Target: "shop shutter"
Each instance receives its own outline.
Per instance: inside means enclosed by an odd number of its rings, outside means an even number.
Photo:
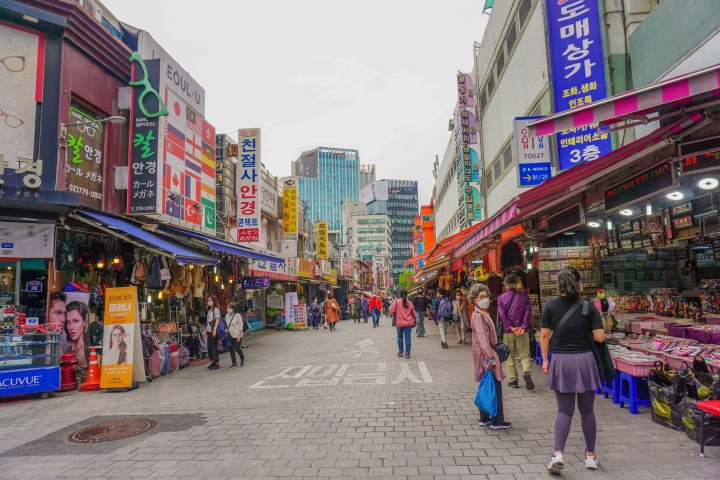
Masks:
[[[508,55],[510,55],[515,44],[517,40],[517,34],[516,27],[514,21],[510,25],[510,27],[507,33],[506,40],[506,51]]]
[[[531,9],[532,1],[530,0],[522,0],[519,9],[519,14],[520,26],[524,26]]]
[[[503,158],[503,169],[506,170],[511,166],[513,162],[512,153],[512,142],[510,142],[506,147],[502,154]]]
[[[496,62],[496,71],[498,78],[500,78],[502,70],[503,70],[505,63],[505,57],[502,48],[500,49]]]

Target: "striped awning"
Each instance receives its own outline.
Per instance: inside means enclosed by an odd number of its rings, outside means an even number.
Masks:
[[[595,124],[602,126],[629,120],[646,120],[646,115],[657,111],[659,106],[680,108],[687,104],[720,96],[720,64],[613,96],[597,102],[542,118],[528,124],[531,136],[546,135]]]
[[[517,211],[517,203],[515,198],[485,222],[482,227],[471,235],[454,250],[453,255],[456,258],[461,256],[467,251],[488,236],[503,226],[510,226],[509,223],[513,218]]]

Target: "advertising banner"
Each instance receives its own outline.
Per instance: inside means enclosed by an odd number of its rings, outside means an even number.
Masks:
[[[531,121],[542,117],[516,117],[514,123],[514,132],[515,150],[518,163],[517,176],[518,174],[518,187],[530,187],[538,185],[551,177],[551,171],[549,138],[546,136],[529,136],[529,130],[526,125]]]
[[[461,140],[463,145],[477,144],[477,124],[475,115],[469,110],[462,109],[460,112]]]
[[[317,255],[318,260],[328,260],[329,250],[328,227],[328,222],[318,222],[317,225],[318,232]]]
[[[0,397],[58,391],[60,388],[60,366],[55,367],[51,367],[20,369],[0,372]]]
[[[278,261],[261,260],[257,260],[251,265],[250,274],[259,277],[265,277],[273,279],[290,281],[297,280],[297,268],[291,269],[294,273],[288,272],[288,259],[278,259]]]
[[[31,258],[37,258],[48,259],[54,257],[55,241],[55,225],[49,224],[31,223],[0,222],[0,257]],[[63,268],[60,264],[56,268]]]
[[[273,218],[277,218],[278,213],[277,209],[278,193],[276,188],[265,180],[265,176],[261,175],[260,180],[260,198],[261,210]]]
[[[548,0],[546,4],[548,31],[551,61],[554,112],[560,112],[576,108],[608,97],[602,39],[602,27],[598,0],[584,0],[566,1]],[[594,160],[613,151],[610,135],[604,132],[598,133],[593,124],[557,134],[559,169],[565,170],[583,162]]]
[[[283,231],[283,239],[289,241],[296,241],[298,238],[298,222],[297,199],[297,180],[293,178],[288,178],[283,181],[283,200],[282,209]]]
[[[239,130],[238,138],[239,148],[239,161],[237,166],[236,183],[237,187],[238,205],[237,219],[238,225],[237,242],[257,242],[260,238],[260,216],[261,208],[258,196],[258,187],[261,164],[261,130],[257,128]]]
[[[292,307],[293,312],[294,328],[297,329],[307,329],[307,304],[297,304]]]
[[[295,322],[295,316],[296,312],[293,307],[298,304],[298,296],[297,292],[287,292],[284,297],[285,313],[285,327],[287,328],[293,326]]]
[[[313,278],[314,262],[313,260],[303,259],[299,259],[299,264],[298,277],[303,278]]]
[[[103,123],[95,122],[100,116],[82,108],[79,104],[71,103],[69,118],[69,124],[83,123],[79,125],[71,125],[66,128],[67,145],[66,150],[66,190],[80,194],[80,204],[101,209],[102,205],[103,163],[104,149],[104,136]]]
[[[457,80],[458,104],[461,107],[475,107],[475,96],[474,86],[472,78],[472,75],[461,73],[457,73]]]
[[[360,202],[369,203],[376,200],[383,201],[387,201],[389,197],[389,189],[387,180],[382,180],[371,183],[361,190],[359,195],[360,199]]]
[[[101,377],[100,388],[126,388],[131,386],[133,382],[134,345],[140,340],[137,291],[137,287],[122,287],[120,288],[108,288],[106,292]]]
[[[159,147],[159,127],[161,120],[160,115],[166,108],[160,96],[160,59],[143,62],[137,53],[131,55],[133,84],[129,131],[130,144],[128,150],[128,180],[127,213],[139,215],[157,213],[158,209]]]

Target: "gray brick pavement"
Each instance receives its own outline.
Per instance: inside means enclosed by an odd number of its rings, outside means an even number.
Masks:
[[[542,370],[535,368],[536,391],[504,389],[505,415],[515,428],[499,432],[477,427],[478,413],[473,404],[475,389],[470,345],[451,345],[449,350],[441,350],[437,329],[432,325],[423,339],[413,336],[412,359],[396,358],[396,334],[385,317],[377,330],[366,324],[341,323],[335,333],[328,330],[274,333],[251,341],[245,368],[210,372],[201,366],[178,371],[125,394],[75,393],[54,396],[48,400],[0,406],[0,479],[74,478],[261,479],[306,478],[509,480],[554,478],[544,469],[553,447],[554,395],[545,388]],[[574,422],[566,451],[567,468],[562,477],[576,479],[666,479],[718,478],[720,471],[720,449],[710,448],[705,459],[698,458],[698,447],[683,434],[652,424],[648,408],[635,417],[599,397],[597,401],[599,472],[586,471],[581,460],[584,447],[579,422]],[[75,455],[33,451],[35,456],[22,456],[22,446],[96,415],[201,414],[205,422],[180,431],[151,431],[119,447],[109,442],[101,454],[87,455],[82,445],[74,445]],[[221,366],[229,367],[229,357],[221,355]],[[373,345],[361,344],[367,338]]]

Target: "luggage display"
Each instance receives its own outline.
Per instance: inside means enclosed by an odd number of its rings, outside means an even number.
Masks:
[[[184,343],[179,346],[179,368],[181,369],[186,367],[189,365],[190,357],[190,352],[188,348]]]
[[[179,348],[177,343],[168,343],[168,347],[170,355],[170,362],[169,371],[172,372],[179,370],[180,366]]]

